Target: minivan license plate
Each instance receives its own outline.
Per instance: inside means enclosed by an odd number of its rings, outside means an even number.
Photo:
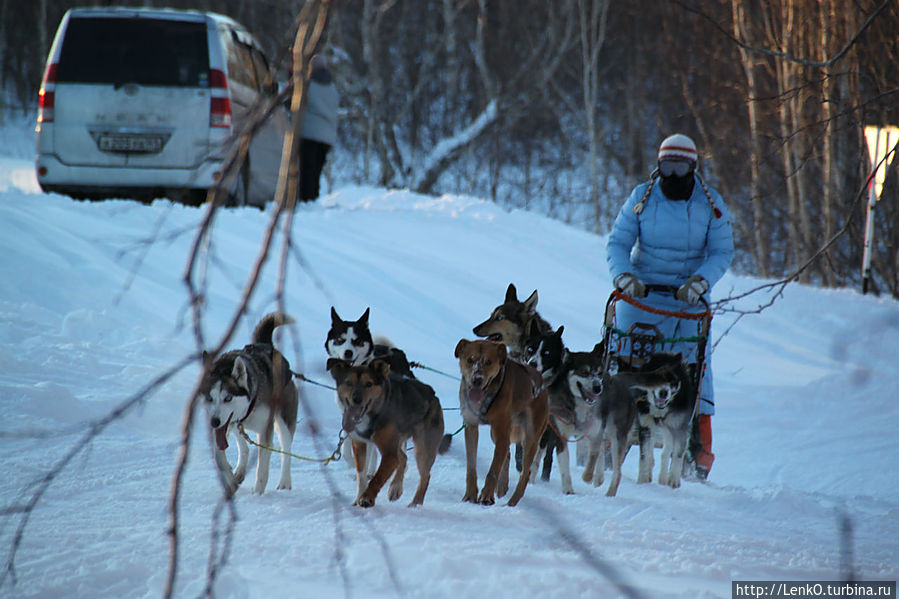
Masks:
[[[129,153],[157,153],[162,150],[164,143],[164,136],[160,135],[110,134],[102,134],[96,137],[97,146],[102,151],[106,152]]]

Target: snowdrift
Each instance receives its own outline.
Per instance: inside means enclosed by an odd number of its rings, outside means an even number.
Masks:
[[[402,501],[389,503],[384,492],[373,510],[353,509],[354,472],[346,463],[293,462],[293,491],[274,491],[280,460],[274,458],[268,493],[256,497],[245,482],[234,501],[236,523],[213,591],[216,597],[621,597],[730,597],[732,580],[839,580],[850,569],[860,579],[897,580],[899,571],[899,483],[897,464],[899,307],[895,301],[793,285],[764,312],[737,318],[769,300],[763,293],[730,304],[713,321],[718,412],[714,420],[716,462],[708,484],[686,483],[679,489],[636,484],[636,451],[629,454],[618,496],[610,499],[575,475],[575,496],[562,496],[558,476],[530,485],[518,508],[462,505],[465,461],[461,435],[435,465],[424,507],[405,508],[418,476],[411,468]],[[0,434],[6,474],[0,484],[0,545],[17,550],[0,592],[9,597],[156,597],[162,595],[168,570],[168,503],[185,405],[199,371],[193,362],[97,436],[54,478],[29,518],[19,546],[15,540],[28,501],[92,425],[197,348],[183,278],[186,256],[203,212],[162,201],[149,206],[123,201],[83,203],[38,191],[28,159],[0,156],[0,395],[4,416]],[[314,204],[298,207],[285,284],[285,308],[299,321],[277,340],[296,371],[328,385],[323,345],[332,305],[346,318],[356,318],[370,306],[372,327],[431,369],[418,376],[434,387],[444,406],[449,433],[460,426],[453,347],[500,302],[510,281],[524,294],[539,290],[539,312],[555,326],[564,324],[566,345],[583,351],[599,340],[603,309],[611,287],[605,262],[605,239],[526,212],[506,212],[476,197],[423,197],[407,192],[345,186]],[[175,596],[195,597],[205,592],[211,547],[219,554],[227,512],[218,512],[222,493],[214,473],[205,418],[198,412],[180,503],[180,556]],[[241,294],[271,213],[249,209],[221,213],[210,241],[202,334],[208,346],[218,342]],[[332,390],[306,383],[300,387],[306,403],[292,450],[304,456],[325,456],[334,448],[340,421]],[[276,307],[281,239],[231,346],[243,346],[259,318]],[[715,288],[716,300],[753,289],[765,281],[729,275]],[[486,472],[491,450],[489,435],[481,434],[479,473]]]

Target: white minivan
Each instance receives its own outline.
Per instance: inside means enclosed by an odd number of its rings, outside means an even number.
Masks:
[[[69,10],[61,21],[49,55],[40,92],[37,126],[37,177],[42,190],[84,198],[128,197],[147,200],[159,197],[195,204],[205,200],[206,191],[222,176],[223,161],[235,136],[249,120],[251,110],[274,98],[278,88],[261,46],[244,27],[227,17],[209,12],[140,8],[82,8]],[[288,127],[287,109],[279,105],[251,140],[248,159],[230,187],[229,204],[262,206],[274,196],[284,135]]]

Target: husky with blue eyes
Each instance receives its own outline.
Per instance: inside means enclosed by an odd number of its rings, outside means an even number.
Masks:
[[[272,344],[273,331],[276,327],[296,321],[279,311],[265,316],[256,327],[250,344],[241,349],[224,353],[215,360],[204,382],[202,395],[216,443],[215,460],[225,485],[233,494],[245,478],[249,454],[248,444],[240,432],[241,428],[258,433],[258,444],[271,448],[276,428],[282,451],[289,452],[296,428],[298,408],[298,393],[289,363]],[[254,493],[263,494],[268,481],[271,451],[259,448]],[[282,457],[279,489],[291,489],[290,455],[284,453]],[[233,471],[226,455],[229,435],[234,435],[238,445],[238,464]]]

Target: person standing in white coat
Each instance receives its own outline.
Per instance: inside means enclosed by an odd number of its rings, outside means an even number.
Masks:
[[[319,195],[321,173],[330,149],[337,143],[337,113],[339,102],[339,95],[331,72],[322,56],[318,55],[313,58],[311,75],[307,90],[305,110],[301,126],[300,141],[300,200],[306,202],[315,200]]]

